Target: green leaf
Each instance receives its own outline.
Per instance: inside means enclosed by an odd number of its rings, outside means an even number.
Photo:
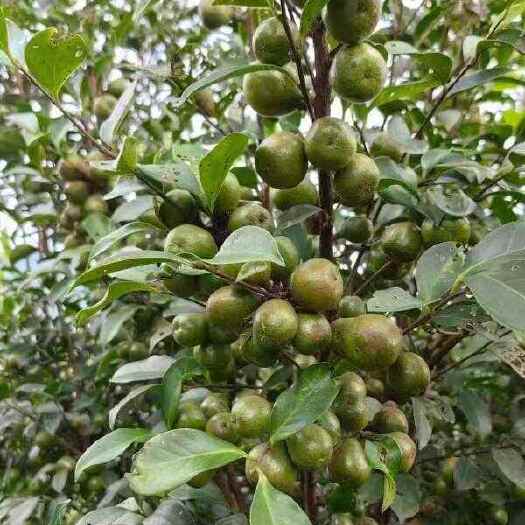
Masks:
[[[2,8],[0,15],[0,50],[4,52],[11,61],[13,63],[20,67],[25,67],[25,50],[27,43],[27,36],[26,32],[22,30],[11,20],[5,17],[5,9]]]
[[[135,513],[128,510],[122,506],[114,506],[112,507],[106,507],[89,512],[76,523],[76,525],[139,525],[143,524],[143,517]]]
[[[492,451],[492,457],[505,477],[514,484],[519,487],[525,487],[525,462],[522,455],[517,450],[508,448],[506,449],[500,449],[494,448]]]
[[[199,167],[200,181],[205,194],[207,198],[207,203],[210,210],[213,211],[215,201],[219,193],[224,180],[230,169],[235,161],[244,151],[248,144],[248,136],[242,133],[231,133],[222,139],[200,162]]]
[[[42,88],[57,100],[61,89],[65,83],[86,59],[88,52],[87,46],[81,36],[77,34],[58,37],[58,30],[54,28],[48,28],[34,35],[25,48],[25,60],[30,73]]]
[[[512,70],[506,67],[493,67],[495,68],[485,70],[465,76],[455,84],[448,94],[448,98],[459,93],[488,83],[511,72]]]
[[[420,450],[426,447],[430,440],[432,433],[432,427],[428,418],[424,399],[416,398],[412,398],[412,403],[414,418],[416,432],[415,433],[415,437]]]
[[[164,376],[162,386],[162,409],[166,426],[168,430],[172,429],[178,415],[179,402],[182,391],[182,387],[183,381],[190,379],[204,372],[201,366],[193,357],[184,357],[178,359],[173,363]]]
[[[186,102],[193,94],[212,85],[235,77],[242,76],[248,73],[267,70],[277,70],[287,75],[295,81],[294,77],[287,69],[277,66],[269,64],[251,63],[252,64],[234,65],[214,69],[213,72],[199,79],[188,86],[177,100],[175,105],[180,106]]]
[[[414,155],[423,155],[428,149],[428,145],[426,141],[413,138],[412,134],[404,119],[398,115],[394,115],[389,121],[387,128],[387,132],[391,140],[395,143],[399,150],[403,153]]]
[[[396,495],[396,485],[395,476],[399,470],[401,454],[399,447],[393,438],[390,437],[380,442],[374,443],[367,440],[365,443],[365,451],[371,469],[379,471],[383,473],[383,491],[382,512],[384,512],[391,506],[395,499]]]
[[[174,362],[174,358],[163,355],[153,355],[144,360],[137,361],[125,364],[118,368],[109,382],[120,384],[139,381],[147,381],[162,378]]]
[[[252,8],[262,8],[267,9],[272,7],[271,0],[214,0],[213,5],[218,6],[234,6]]]
[[[119,456],[133,443],[142,443],[149,439],[152,434],[150,430],[139,428],[120,428],[104,436],[93,443],[82,455],[76,463],[75,472],[75,482],[79,479],[81,474],[90,467],[97,465],[106,463],[115,459]]]
[[[373,105],[378,107],[398,100],[409,101],[417,101],[421,94],[425,93],[441,84],[436,78],[430,78],[428,79],[408,82],[394,86],[384,88],[373,101]]]
[[[88,320],[114,301],[127,294],[141,291],[146,292],[153,292],[158,291],[157,288],[150,284],[137,282],[121,281],[122,282],[111,283],[102,299],[93,305],[89,307],[84,308],[77,313],[76,318],[77,325],[82,325],[86,324]]]
[[[115,211],[112,216],[112,222],[117,223],[135,221],[137,220],[148,211],[154,209],[154,198],[150,195],[138,195],[132,200],[123,202]]]
[[[128,478],[132,491],[142,495],[158,495],[174,489],[190,480],[198,474],[221,467],[246,456],[244,452],[233,445],[201,431],[192,429],[176,429],[157,435],[147,442],[141,451],[136,455],[132,471]]]
[[[445,242],[433,246],[425,251],[418,260],[415,273],[418,295],[423,304],[427,305],[440,299],[449,291],[454,284],[463,266],[464,257],[454,242]]]
[[[306,0],[301,17],[300,24],[300,34],[303,39],[311,32],[316,21],[321,15],[322,11],[328,2],[328,0]]]
[[[495,20],[490,29],[490,34],[497,28],[502,29],[510,23],[516,18],[520,16],[525,10],[525,0],[512,0],[507,2],[505,8],[499,17]]]
[[[454,469],[453,474],[454,482],[455,486],[458,491],[465,491],[470,490],[481,484],[483,477],[482,472],[472,460],[466,457],[460,457]]]
[[[93,281],[97,281],[110,274],[131,268],[154,264],[167,263],[178,264],[186,262],[168,253],[157,251],[138,251],[124,254],[126,255],[121,254],[115,257],[111,257],[102,261],[97,265],[89,269],[82,274],[72,283],[71,288],[73,288]]]
[[[236,177],[241,185],[251,188],[257,188],[257,176],[255,170],[252,168],[244,166],[235,167],[230,170]]]
[[[289,496],[274,488],[261,471],[258,475],[258,481],[254,496],[250,509],[250,525],[311,525],[311,522],[300,506]]]
[[[271,443],[273,444],[285,439],[319,418],[325,411],[329,409],[339,392],[340,386],[333,377],[329,366],[325,364],[320,364],[309,367],[300,373],[296,383],[278,397],[272,409],[270,425]]]
[[[432,322],[434,325],[449,330],[461,328],[467,328],[467,326],[476,323],[483,323],[491,319],[482,309],[475,300],[470,300],[459,303],[455,303],[441,310],[434,315]]]
[[[458,406],[464,413],[469,423],[478,434],[482,437],[488,436],[492,431],[492,424],[490,408],[486,402],[475,392],[468,390],[462,390],[458,396]]]
[[[196,197],[200,199],[202,196],[202,191],[198,179],[193,173],[191,168],[184,161],[179,161],[171,164],[149,165],[139,165],[139,168],[143,175],[154,181],[162,184],[162,190],[167,191],[174,185],[176,188],[186,190],[193,194]]]
[[[443,53],[423,51],[418,50],[406,42],[400,41],[390,41],[385,43],[386,50],[392,55],[408,55],[413,56],[418,63],[430,70],[431,75],[437,79],[442,84],[447,83],[450,78],[453,64],[452,59]]]
[[[110,430],[113,430],[120,410],[133,400],[149,391],[150,390],[159,386],[158,384],[148,384],[139,386],[133,389],[110,410],[108,417],[108,422]]]
[[[302,205],[297,205],[290,208],[279,215],[277,223],[277,233],[282,232],[291,227],[297,224],[303,224],[308,218],[318,214],[321,210],[319,207],[308,204],[300,204]]]
[[[138,142],[136,138],[128,136],[125,139],[120,152],[117,159],[116,166],[117,173],[122,174],[130,174],[134,171],[137,166],[138,158],[138,151],[137,153]]]
[[[408,519],[414,517],[419,511],[420,504],[422,500],[422,496],[419,481],[411,475],[403,473],[396,478],[396,495],[395,500],[392,505],[392,509],[398,517],[400,523],[406,523]]]
[[[127,115],[133,102],[136,88],[136,82],[132,82],[127,87],[117,102],[111,114],[100,126],[100,137],[103,142],[110,144],[114,143],[116,133]]]
[[[133,222],[124,225],[97,241],[92,248],[90,254],[90,259],[97,257],[107,251],[117,243],[127,237],[136,233],[144,233],[154,231],[158,228],[150,223],[140,222]]]
[[[132,304],[124,304],[114,311],[106,315],[101,328],[99,336],[99,341],[102,346],[109,344],[116,336],[124,323],[133,317],[139,306]]]
[[[391,313],[423,308],[421,300],[413,296],[407,291],[398,287],[393,287],[386,289],[376,291],[371,299],[367,300],[367,311],[370,312],[392,312]]]
[[[260,262],[265,261],[274,263],[280,266],[285,265],[274,237],[267,231],[262,228],[255,226],[244,226],[234,231],[223,243],[219,251],[209,262],[212,264],[233,264],[249,262]]]
[[[64,520],[68,506],[72,499],[68,499],[64,501],[51,501],[49,509],[50,516],[49,518],[48,525],[62,525],[65,523]]]
[[[459,188],[454,184],[448,188],[447,185],[437,185],[428,189],[426,193],[429,199],[429,201],[447,215],[454,217],[464,217],[473,213],[477,206],[475,202]]]

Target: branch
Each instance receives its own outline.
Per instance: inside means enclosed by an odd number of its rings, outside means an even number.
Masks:
[[[359,288],[355,291],[354,295],[359,295],[362,291],[366,289],[370,283],[374,281],[377,277],[393,265],[395,263],[391,260],[389,260],[386,262],[375,272],[367,279],[363,282]]]

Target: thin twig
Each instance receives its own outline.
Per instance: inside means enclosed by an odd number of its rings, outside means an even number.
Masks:
[[[355,291],[355,295],[358,295],[364,290],[380,275],[385,271],[391,267],[394,263],[392,260],[389,260],[386,262],[375,272],[367,279],[363,282],[359,288]]]

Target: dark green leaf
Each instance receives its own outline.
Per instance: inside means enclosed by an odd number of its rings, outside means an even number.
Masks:
[[[453,474],[455,487],[459,491],[466,491],[479,486],[482,480],[482,475],[480,470],[470,458],[464,457],[460,457],[455,467]]]
[[[525,462],[521,454],[517,450],[509,448],[503,449],[494,448],[492,451],[492,457],[505,477],[514,484],[519,487],[525,487]]]
[[[392,312],[391,313],[415,309],[420,309],[422,306],[421,300],[413,296],[407,291],[398,287],[390,288],[376,291],[371,299],[367,300],[367,311],[370,312]]]
[[[492,430],[492,423],[490,410],[486,402],[481,398],[479,394],[469,390],[463,390],[458,397],[458,406],[464,413],[468,421],[475,431],[482,437],[488,436]]]
[[[303,8],[303,12],[301,16],[300,25],[300,35],[304,38],[311,32],[317,19],[321,16],[321,12],[328,2],[328,0],[306,0]]]

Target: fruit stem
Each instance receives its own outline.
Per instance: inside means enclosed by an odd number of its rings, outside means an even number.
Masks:
[[[303,496],[304,506],[307,514],[310,520],[313,525],[317,522],[317,496],[315,486],[314,474],[309,471],[304,471],[302,478],[303,492]]]

